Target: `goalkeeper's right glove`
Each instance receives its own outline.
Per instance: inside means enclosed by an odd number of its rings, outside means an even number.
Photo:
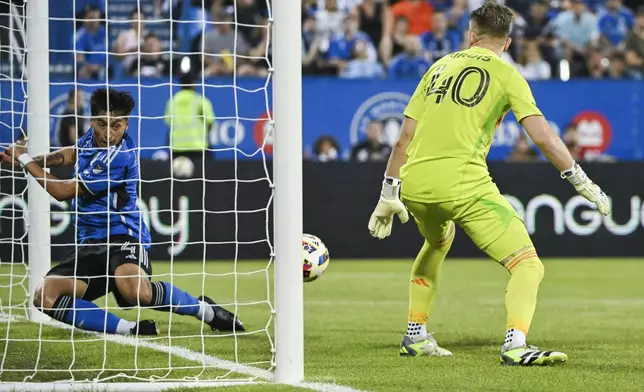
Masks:
[[[397,215],[402,223],[406,223],[410,217],[404,205],[399,198],[400,180],[387,176],[383,182],[380,198],[376,207],[369,220],[368,227],[371,235],[379,239],[383,239],[390,235],[393,223],[393,216]]]
[[[575,188],[578,193],[589,201],[596,205],[597,209],[604,215],[608,215],[611,210],[611,206],[610,201],[606,195],[601,189],[600,187],[591,181],[579,165],[574,161],[571,169],[561,172],[561,177],[568,180]]]

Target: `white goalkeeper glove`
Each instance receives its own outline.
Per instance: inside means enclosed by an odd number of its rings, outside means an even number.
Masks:
[[[578,164],[575,161],[571,169],[561,172],[561,177],[568,180],[575,188],[578,193],[589,201],[596,205],[597,209],[604,215],[608,215],[611,210],[611,205],[609,199],[599,186],[592,182]]]
[[[371,235],[379,239],[383,239],[391,234],[393,222],[393,216],[397,215],[402,223],[406,223],[409,218],[408,212],[399,198],[400,184],[400,180],[387,176],[383,182],[380,198],[376,207],[369,220],[368,227]]]

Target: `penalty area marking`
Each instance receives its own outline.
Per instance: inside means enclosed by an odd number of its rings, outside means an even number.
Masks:
[[[53,383],[0,383],[0,391],[126,391],[149,392],[182,387],[206,387],[210,388],[217,387],[227,387],[262,383],[262,381],[244,380],[230,380],[232,381],[202,382],[168,382],[114,383],[105,382],[101,383],[84,382],[72,383],[59,382]],[[173,355],[191,361],[228,371],[248,375],[255,379],[271,382],[274,380],[274,375],[271,371],[238,363],[195,351],[179,346],[171,346],[121,335],[113,335],[97,333],[76,329],[76,331],[89,334],[102,336],[107,341],[128,346],[141,347]],[[364,392],[364,391],[345,386],[329,383],[308,382],[304,381],[292,386],[322,392]],[[72,329],[72,327],[56,321],[50,320],[41,323],[55,328]],[[14,316],[9,320],[4,317],[0,316],[0,322],[31,322],[25,318],[20,316]]]

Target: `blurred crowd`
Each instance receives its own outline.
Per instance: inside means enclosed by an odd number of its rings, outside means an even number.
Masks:
[[[335,138],[326,134],[318,138],[311,151],[305,151],[305,159],[323,162],[329,162],[343,160],[349,160],[355,162],[387,162],[391,151],[391,145],[383,141],[383,123],[373,119],[367,126],[363,139],[356,144],[349,150],[343,150]],[[588,161],[614,162],[615,158],[600,151],[595,147],[584,147],[582,140],[584,133],[577,124],[571,123],[566,125],[560,135],[564,143],[575,160],[579,162]],[[545,159],[522,129],[516,136],[512,149],[505,159],[509,162],[518,163],[545,162]]]
[[[137,4],[149,6],[131,9],[124,19],[105,25],[104,0],[76,0],[86,2],[79,15],[80,21],[75,38],[76,70],[81,78],[100,78],[108,71],[114,76],[176,76],[179,61],[171,61],[170,53],[182,58],[189,54],[193,65],[204,77],[223,75],[266,75],[271,59],[269,32],[270,0],[138,0]],[[442,55],[468,47],[467,32],[470,12],[487,0],[301,0],[303,73],[311,75],[336,75],[343,78],[420,78]],[[528,80],[584,78],[597,79],[644,79],[644,0],[498,0],[513,10],[515,18],[511,34],[514,43],[503,58],[516,66]],[[362,140],[350,149],[342,148],[331,136],[321,136],[306,154],[307,158],[321,161],[350,160],[361,162],[387,160],[391,144],[383,142],[383,124],[373,120],[368,126]],[[610,159],[580,147],[578,130],[572,123],[562,131],[562,137],[577,160]],[[515,162],[529,162],[543,159],[522,133],[507,160]],[[116,34],[107,34],[106,29],[117,28]],[[160,38],[161,33],[168,34],[167,40]]]
[[[113,79],[124,77],[165,77],[178,74],[180,60],[187,55],[192,61],[194,68],[205,77],[232,74],[235,69],[239,76],[267,74],[270,58],[268,34],[268,3],[264,0],[138,0],[125,16],[115,16],[122,8],[121,3],[109,13],[109,23],[106,23],[106,12],[112,5],[104,0],[77,0],[75,4],[83,4],[75,16],[78,21],[74,41],[67,50],[75,52],[74,68],[79,78],[103,79],[107,73]]]
[[[578,125],[571,123],[565,126],[563,131],[561,137],[569,152],[576,161],[591,161],[614,162],[615,158],[599,151],[595,148],[584,147],[580,139],[581,137]],[[506,160],[510,162],[520,163],[545,161],[545,158],[540,154],[535,146],[531,142],[525,133],[521,132],[518,137],[511,152],[508,156]]]
[[[99,77],[106,71],[106,51],[110,51],[110,71],[116,76],[165,76],[172,73],[169,60],[170,46],[175,54],[189,51],[204,76],[232,74],[234,68],[240,76],[265,74],[269,65],[271,50],[268,34],[269,0],[151,0],[150,12],[132,9],[126,22],[110,23],[110,29],[118,29],[118,35],[111,41],[106,33],[101,0],[86,0],[75,40],[77,74],[83,77]],[[482,4],[485,0],[301,0],[303,70],[305,74],[328,75],[350,78],[418,78],[438,59],[447,53],[467,47],[468,12]],[[513,44],[504,59],[514,64],[528,80],[583,78],[640,79],[644,77],[644,3],[640,0],[498,0],[513,9],[515,17],[512,33]],[[162,42],[150,27],[160,20],[171,20],[169,40]],[[190,1],[189,7],[183,6],[182,1]]]
[[[336,74],[342,77],[419,77],[438,59],[447,53],[467,47],[468,13],[482,4],[484,0],[305,0],[302,13],[303,26],[304,70],[312,74]],[[556,78],[607,78],[618,79],[641,78],[644,74],[644,5],[643,1],[601,0],[498,0],[511,8],[515,14],[512,37],[514,43],[505,58],[516,66],[528,80],[537,80]]]

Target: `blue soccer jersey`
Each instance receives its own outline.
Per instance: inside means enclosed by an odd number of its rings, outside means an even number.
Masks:
[[[137,193],[140,176],[138,160],[138,153],[134,142],[126,133],[118,145],[102,148],[94,146],[93,129],[90,128],[77,143],[78,158],[74,170],[74,177],[78,179],[86,194],[72,200],[72,210],[77,213],[77,237],[80,244],[84,243],[88,240],[97,240],[106,239],[114,235],[128,235],[140,241],[148,249],[151,241],[149,232],[137,203]]]

